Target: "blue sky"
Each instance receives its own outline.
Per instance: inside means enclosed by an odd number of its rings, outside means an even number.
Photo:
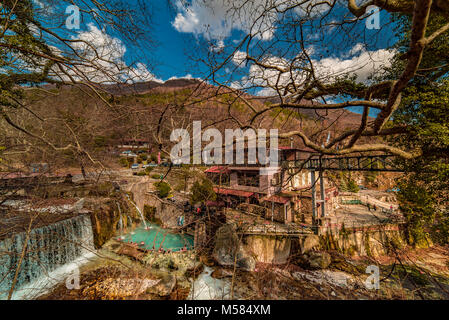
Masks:
[[[195,64],[191,57],[207,59],[213,48],[205,46],[211,44],[221,50],[217,61],[233,51],[235,44],[242,39],[247,32],[251,23],[264,0],[255,0],[250,3],[247,14],[235,20],[226,15],[228,9],[222,0],[207,0],[208,7],[202,6],[202,0],[187,0],[188,9],[178,0],[173,0],[171,8],[164,0],[150,1],[151,11],[137,13],[142,18],[151,14],[152,20],[151,29],[148,33],[149,37],[155,40],[156,46],[134,46],[126,41],[120,34],[110,30],[101,30],[93,25],[87,16],[82,17],[80,30],[60,30],[69,37],[99,40],[103,38],[113,41],[118,48],[113,54],[114,58],[123,60],[126,65],[133,67],[138,75],[145,74],[145,80],[149,80],[148,74],[155,80],[165,81],[173,77],[181,77],[190,76],[200,78],[207,73],[208,69],[204,64]],[[338,17],[348,16],[347,8],[338,7],[324,21],[328,26],[317,33],[312,24],[304,28],[308,45],[307,49],[314,62],[321,71],[342,74],[349,70],[357,76],[360,82],[366,81],[369,74],[374,70],[381,68],[395,53],[385,50],[396,41],[390,17],[387,13],[380,12],[381,30],[368,30],[365,26],[365,21],[358,22],[345,29],[332,26]],[[284,42],[275,42],[277,35],[290,31],[271,23],[270,16],[259,24],[260,34],[256,35],[256,42],[261,46],[272,45],[272,57],[277,64],[284,58],[295,57],[298,48],[289,49]],[[244,86],[257,70],[245,63],[238,63],[237,59],[231,59],[219,74],[235,86]],[[252,89],[251,94],[266,94],[262,84],[257,89]],[[139,0],[129,0],[129,7],[137,4]],[[253,54],[258,54],[254,44],[251,48]],[[292,19],[297,19],[301,12],[297,11]],[[63,12],[65,7],[52,9]],[[280,56],[276,58],[276,52],[283,52]]]
[[[230,31],[227,35],[221,28],[217,27],[216,34],[224,33],[225,37],[217,36],[217,40],[214,39],[214,30],[207,32],[201,32],[201,24],[210,24],[209,19],[219,20],[219,15],[212,17],[207,17],[205,13],[196,15],[203,19],[194,27],[189,26],[189,22],[184,20],[184,25],[176,24],[180,17],[184,18],[189,16],[184,10],[176,7],[170,9],[165,2],[167,1],[159,0],[154,2],[154,16],[153,35],[159,44],[156,50],[152,53],[157,61],[154,72],[158,78],[165,80],[173,76],[180,77],[189,74],[195,77],[200,77],[206,69],[191,68],[192,61],[190,59],[189,54],[196,54],[191,50],[195,50],[195,42],[199,42],[205,39],[218,42],[223,40],[226,45],[232,45],[244,36],[244,32],[238,26],[233,28],[229,26]],[[388,24],[390,17],[386,13],[382,12],[380,16],[381,20],[381,24],[387,26],[380,32],[367,30],[363,35],[365,37],[373,37],[367,49],[373,51],[377,49],[383,49],[392,45],[394,41],[392,26]],[[342,58],[337,63],[342,61],[352,48],[345,47],[341,47],[338,42],[341,37],[337,31],[332,37],[332,43],[328,43],[328,47],[324,46],[315,49],[315,59],[337,57]],[[195,8],[192,4],[191,10],[195,13]]]

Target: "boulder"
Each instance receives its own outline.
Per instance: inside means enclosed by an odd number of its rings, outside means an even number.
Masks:
[[[315,269],[324,269],[328,267],[331,263],[331,256],[326,252],[309,252],[307,256],[307,260],[310,268]]]
[[[82,198],[76,202],[73,206],[73,211],[77,212],[82,210],[84,208],[85,202],[85,198]]]
[[[211,277],[217,279],[222,279],[228,277],[232,277],[234,271],[222,268],[217,268],[212,272]]]
[[[290,256],[291,250],[291,238],[285,237],[276,237],[256,235],[249,235],[245,237],[245,243],[242,248],[247,252],[251,252],[256,260],[258,262],[270,264],[283,264],[287,263]]]
[[[236,231],[236,226],[232,224],[226,224],[219,228],[216,234],[215,241],[215,245],[213,253],[213,256],[218,263],[223,266],[234,266],[235,263],[238,268],[248,271],[254,271],[256,264],[256,260],[247,252],[243,248],[242,244],[241,244]]]
[[[331,256],[326,252],[311,251],[299,257],[298,261],[297,261],[299,265],[305,268],[312,269],[324,269],[328,267],[331,263]]]
[[[143,257],[144,257],[144,253],[138,250],[139,249],[135,246],[130,244],[122,244],[120,248],[117,250],[117,254],[125,255],[130,257],[138,261],[142,261]]]
[[[304,240],[301,247],[301,254],[304,254],[312,250],[320,247],[320,241],[318,236],[313,234],[309,234],[311,235],[307,235]]]
[[[112,300],[115,299],[121,299],[132,296],[136,297],[151,289],[152,287],[157,285],[160,280],[151,279],[129,278],[107,278],[89,284],[81,290],[83,295],[91,298]],[[71,291],[76,293],[76,290]]]
[[[194,267],[189,268],[185,271],[184,276],[188,278],[194,278],[194,279],[200,275],[203,271],[204,270],[204,266],[203,263],[199,262],[192,266]]]
[[[200,258],[201,263],[202,263],[207,266],[209,267],[213,267],[215,265],[215,261],[209,256],[205,255],[201,255]]]
[[[171,275],[164,276],[157,284],[147,289],[147,293],[159,295],[161,297],[169,296],[174,289],[176,285],[176,277],[175,277]]]
[[[243,270],[248,271],[254,271],[256,267],[256,260],[251,256],[243,256],[243,253],[242,255],[238,255],[236,263],[237,267]]]

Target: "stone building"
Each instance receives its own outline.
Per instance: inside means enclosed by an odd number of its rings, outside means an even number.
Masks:
[[[289,169],[287,164],[306,159],[310,154],[311,150],[286,147],[279,147],[280,166],[268,168],[258,164],[248,165],[215,166],[208,169],[204,172],[215,185],[214,190],[227,208],[234,208],[261,215],[266,219],[285,223],[298,222],[311,222],[312,210],[309,204],[311,197],[312,177],[310,171]],[[330,188],[325,178],[326,203],[331,211],[334,207],[332,204],[335,190]]]

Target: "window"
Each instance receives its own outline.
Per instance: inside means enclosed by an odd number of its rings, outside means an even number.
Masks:
[[[259,173],[257,172],[239,172],[238,175],[238,185],[245,186],[259,187],[260,186],[260,182]]]

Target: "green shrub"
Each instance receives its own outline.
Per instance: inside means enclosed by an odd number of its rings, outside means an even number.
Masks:
[[[152,173],[151,178],[156,179],[160,179],[160,175],[158,174],[153,174]]]
[[[170,194],[171,188],[169,184],[163,181],[158,182],[154,183],[154,185],[157,189],[158,194],[160,198],[165,198]]]
[[[216,200],[216,194],[213,189],[213,185],[211,181],[208,179],[204,179],[200,182],[196,181],[192,187],[191,192],[192,192],[191,196],[191,200],[193,204],[199,202],[203,203],[207,201],[212,201]]]
[[[119,164],[123,167],[128,167],[129,165],[128,160],[125,158],[120,158],[119,160]]]
[[[143,176],[147,175],[147,172],[145,171],[139,171],[137,174],[137,176]]]
[[[153,167],[146,167],[145,170],[148,174],[149,173],[153,170]]]
[[[359,192],[359,188],[357,184],[356,184],[354,180],[350,179],[347,184],[347,190],[350,192],[356,193]]]

